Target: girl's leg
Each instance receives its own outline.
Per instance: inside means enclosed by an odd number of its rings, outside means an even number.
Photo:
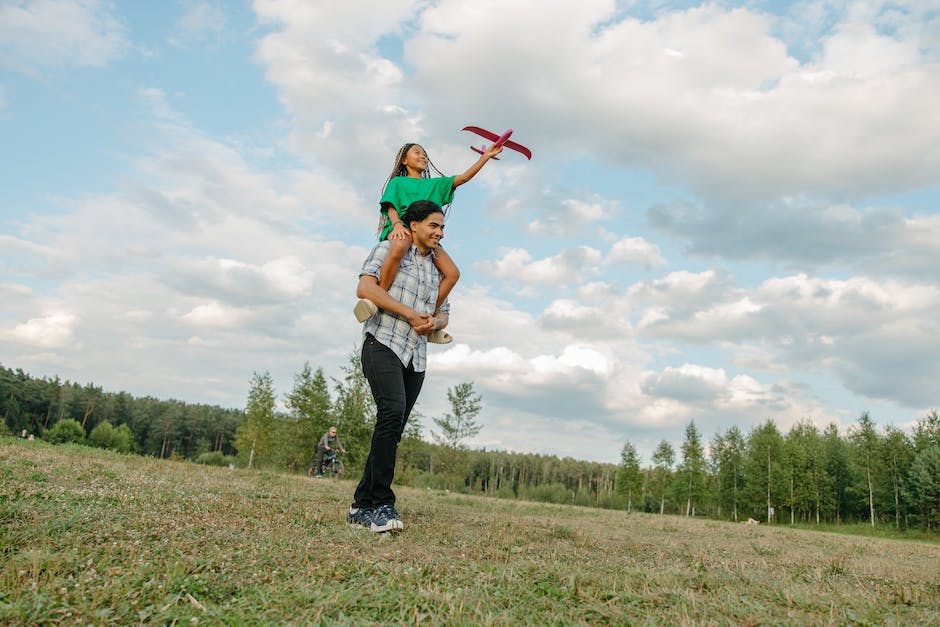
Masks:
[[[411,246],[412,240],[409,233],[408,238],[398,239],[390,239],[390,248],[381,268],[379,284],[385,291],[388,291],[397,273],[402,259]]]
[[[434,254],[434,266],[441,272],[442,276],[440,280],[438,298],[435,308],[435,312],[440,307],[444,300],[449,294],[459,279],[460,275],[460,271],[452,259],[443,248],[438,247]]]
[[[438,299],[435,307],[435,311],[441,306],[444,300],[449,294],[460,277],[460,272],[453,260],[440,246],[435,252],[434,259],[434,265],[442,274],[439,285]],[[445,330],[437,330],[428,336],[428,342],[439,344],[448,344],[454,340]]]

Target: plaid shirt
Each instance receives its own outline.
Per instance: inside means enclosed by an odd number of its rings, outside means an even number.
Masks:
[[[399,269],[389,290],[389,296],[423,314],[433,314],[438,295],[440,273],[433,264],[433,250],[427,255],[422,255],[413,244],[402,260]],[[362,334],[371,333],[377,341],[391,349],[406,367],[411,363],[416,372],[425,372],[427,361],[426,355],[427,337],[416,334],[407,319],[380,309],[378,313],[365,322]],[[379,243],[365,260],[360,276],[370,275],[379,278],[381,268],[391,244],[386,240]],[[449,313],[449,304],[446,299],[439,309],[441,313]]]

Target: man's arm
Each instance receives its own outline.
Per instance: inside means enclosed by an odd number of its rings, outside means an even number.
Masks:
[[[430,314],[420,314],[412,308],[399,302],[379,286],[378,277],[366,274],[360,276],[359,284],[357,288],[357,297],[370,300],[382,309],[398,315],[408,320],[414,330],[421,335],[426,335],[434,331],[434,320]]]

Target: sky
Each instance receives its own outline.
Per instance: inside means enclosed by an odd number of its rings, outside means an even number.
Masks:
[[[467,124],[504,132],[533,151],[532,161],[508,150],[457,191],[447,217],[445,246],[463,274],[451,297],[451,344],[430,346],[428,374],[418,405],[427,437],[448,408],[447,389],[472,381],[484,404],[471,446],[617,463],[624,442],[634,443],[644,463],[664,438],[678,447],[691,420],[706,439],[735,425],[744,432],[771,419],[784,432],[801,420],[849,429],[866,410],[878,425],[909,429],[940,400],[940,1],[764,2],[452,0],[98,2],[94,0],[0,0],[0,365],[122,392],[244,408],[253,373],[269,371],[281,402],[306,362],[338,379],[358,348],[362,329],[352,314],[358,273],[375,237],[379,197],[400,145],[417,140],[444,174],[461,173],[476,160]]]

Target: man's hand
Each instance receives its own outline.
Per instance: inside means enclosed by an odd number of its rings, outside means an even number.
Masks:
[[[436,330],[436,324],[432,315],[428,314],[418,314],[416,311],[414,317],[409,317],[409,321],[411,324],[413,329],[417,334],[426,336],[432,333]]]

